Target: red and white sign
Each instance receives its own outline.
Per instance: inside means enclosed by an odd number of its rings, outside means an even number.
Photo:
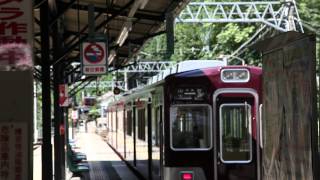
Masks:
[[[94,75],[105,74],[106,72],[106,43],[104,42],[84,42],[82,45],[82,52],[83,74],[90,75]]]
[[[66,84],[60,84],[59,87],[59,103],[60,107],[68,107],[69,103],[68,98],[68,88]]]
[[[21,180],[28,179],[28,165],[29,167],[28,160],[29,155],[28,144],[29,144],[27,123],[11,123],[1,122],[0,125],[0,155],[1,153],[0,160],[0,179],[7,180],[12,179],[17,180]]]
[[[0,65],[10,65],[19,63],[31,64],[32,60],[30,53],[32,48],[30,48],[33,43],[33,12],[32,3],[28,0],[0,0]]]
[[[33,41],[32,36],[33,38],[32,26],[33,28],[33,12],[32,3],[28,0],[0,0],[0,44],[25,43],[29,42],[31,45]]]

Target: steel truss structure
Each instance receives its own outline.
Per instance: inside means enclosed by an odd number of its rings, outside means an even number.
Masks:
[[[169,68],[175,64],[176,64],[175,62],[165,61],[149,61],[151,62],[141,60],[134,65],[126,67],[122,69],[118,70],[118,72],[125,73],[140,73],[159,72]]]
[[[85,88],[98,88],[96,87],[103,88],[107,88],[118,87],[122,89],[126,88],[125,87],[125,85],[123,81],[93,81],[89,83]]]
[[[131,66],[128,66],[122,69],[117,70],[117,72],[124,73],[158,73],[162,71],[167,69],[176,64],[175,62],[165,61],[159,61],[155,62],[149,61],[140,61]],[[100,88],[109,88],[118,87],[121,89],[126,90],[126,82],[122,81],[92,81],[85,86],[86,89],[99,87]],[[81,83],[79,82],[80,83],[75,83],[74,86],[76,86]]]
[[[283,32],[291,30],[303,32],[303,29],[296,5],[294,0],[286,0],[283,2],[277,1],[243,2],[193,2],[189,3],[185,9],[181,13],[177,18],[177,22],[188,23],[256,23],[258,22],[263,23],[278,30]]]

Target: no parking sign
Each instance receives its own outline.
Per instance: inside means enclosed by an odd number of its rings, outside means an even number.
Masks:
[[[88,75],[101,75],[106,73],[106,43],[104,42],[84,42],[82,45],[82,60],[83,68],[82,70],[83,74]]]

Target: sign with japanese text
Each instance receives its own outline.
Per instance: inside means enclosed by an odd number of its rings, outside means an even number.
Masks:
[[[60,84],[59,87],[59,103],[60,107],[68,107],[69,103],[68,102],[68,86],[65,84]]]
[[[0,44],[22,43],[33,42],[32,38],[33,32],[32,33],[33,21],[33,15],[32,2],[29,0],[1,0],[0,3]]]
[[[23,180],[27,179],[28,163],[28,157],[29,153],[28,146],[28,132],[27,123],[21,123],[23,122],[15,123],[4,123],[0,122],[0,180]]]
[[[82,45],[82,70],[83,74],[88,75],[101,75],[105,74],[107,70],[106,67],[106,43],[104,42],[84,42]]]
[[[25,65],[32,65],[31,50],[30,51],[33,41],[33,13],[32,2],[29,0],[0,0],[0,65],[17,65],[17,63],[21,62]]]
[[[33,70],[25,70],[23,71],[0,71],[0,83],[5,85],[0,90],[0,107],[1,111],[0,116],[0,180],[33,180],[33,123],[34,103],[34,95]]]

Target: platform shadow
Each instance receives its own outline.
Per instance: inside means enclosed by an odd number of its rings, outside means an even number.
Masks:
[[[121,163],[120,162],[114,161],[88,161],[89,169],[90,169],[87,177],[83,177],[87,179],[83,179],[85,180],[121,180],[121,179],[116,170],[114,169],[113,164]]]

